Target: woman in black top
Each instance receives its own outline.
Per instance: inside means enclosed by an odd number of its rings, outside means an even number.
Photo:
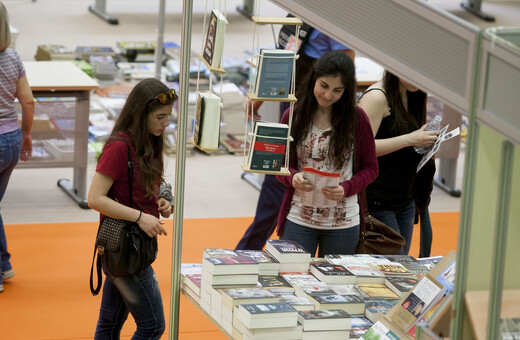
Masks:
[[[359,100],[359,106],[364,109],[370,120],[376,143],[376,154],[378,158],[379,174],[375,181],[366,188],[368,209],[373,216],[399,232],[404,237],[406,244],[398,254],[408,254],[412,237],[415,213],[414,188],[417,165],[423,156],[415,152],[414,146],[432,146],[437,139],[438,131],[424,131],[426,124],[426,105],[427,95],[412,84],[385,70],[383,79],[369,88]]]

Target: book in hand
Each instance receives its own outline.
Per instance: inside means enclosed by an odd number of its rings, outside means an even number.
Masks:
[[[265,328],[282,327],[289,327],[296,326],[298,314],[296,309],[286,303],[271,303],[269,304],[244,304],[239,306],[238,313],[238,319],[249,329]]]
[[[195,121],[193,135],[195,145],[196,145],[203,149],[218,149],[219,145],[221,114],[221,102],[220,97],[210,92],[199,92],[197,101]]]
[[[216,9],[213,9],[210,15],[210,19],[202,56],[209,66],[213,68],[220,68],[221,62],[224,43],[225,32],[226,26],[228,22],[223,13]]]
[[[414,286],[418,283],[418,279],[411,277],[401,277],[395,276],[397,277],[385,277],[385,285],[389,288],[401,298],[402,297],[412,290]]]
[[[248,166],[251,170],[274,171],[280,171],[283,163],[287,145],[289,126],[286,124],[270,122],[256,121],[255,124],[248,155]]]
[[[349,271],[341,265],[312,263],[310,266],[310,272],[320,280],[320,281],[331,284],[352,284],[356,283],[356,277]]]
[[[257,262],[252,259],[248,257],[238,256],[233,257],[207,258],[203,258],[202,269],[202,273],[206,272],[215,275],[238,274],[254,274],[258,275],[259,270],[259,266]]]
[[[340,309],[333,309],[329,310],[318,310],[298,311],[298,321],[303,325],[303,331],[330,330],[347,330],[351,328],[351,315]]]
[[[266,244],[266,250],[272,255],[280,262],[309,262],[311,257],[309,252],[299,244],[297,242],[289,240],[268,240]]]
[[[261,49],[259,57],[256,79],[254,83],[254,94],[260,98],[288,98],[291,86],[292,78],[292,74],[295,56],[294,51],[289,50],[271,49]]]
[[[359,284],[356,285],[370,297],[375,298],[380,298],[392,300],[397,299],[401,298],[400,297],[384,284],[357,283]]]
[[[278,297],[269,291],[259,288],[229,288],[222,290],[222,296],[221,301],[222,305],[226,307],[231,310],[236,306],[243,304],[264,303],[275,303],[279,301],[279,297]]]
[[[364,301],[360,298],[356,296],[348,295],[313,295],[310,299],[315,301],[316,309],[322,310],[331,309],[341,309],[345,311],[350,314],[360,315],[364,314],[365,310],[365,305]]]
[[[310,185],[314,186],[313,191],[302,191],[300,195],[300,200],[301,204],[309,206],[324,207],[336,206],[337,201],[328,199],[323,193],[322,189],[326,187],[336,187],[339,185],[340,173],[329,173],[317,170],[309,167],[304,167],[303,175]]]

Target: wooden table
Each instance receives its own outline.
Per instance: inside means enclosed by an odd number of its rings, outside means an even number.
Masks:
[[[74,141],[73,157],[69,160],[63,160],[57,159],[53,161],[43,162],[33,160],[19,163],[19,167],[31,168],[50,167],[73,167],[73,179],[72,183],[67,179],[60,179],[57,184],[83,208],[88,209],[86,198],[86,182],[88,155],[88,136],[90,97],[90,91],[99,88],[99,84],[82,71],[70,61],[41,61],[39,62],[24,62],[27,78],[34,97],[54,97],[58,98],[67,97],[76,98],[74,112],[71,112],[72,127],[69,132]],[[33,127],[33,143],[37,140],[38,136]],[[34,112],[37,118],[38,112]]]

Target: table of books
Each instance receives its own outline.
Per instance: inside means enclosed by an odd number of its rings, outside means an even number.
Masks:
[[[390,336],[394,339],[415,339],[416,331],[422,327],[429,327],[431,321],[443,308],[445,297],[451,294],[453,287],[455,260],[454,252],[433,258],[419,259],[406,255],[327,255],[323,258],[314,258],[296,243],[291,241],[269,240],[265,251],[209,248],[204,250],[201,263],[182,264],[182,293],[230,339],[375,339],[382,335]]]

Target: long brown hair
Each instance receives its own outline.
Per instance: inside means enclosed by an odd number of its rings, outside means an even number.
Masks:
[[[427,96],[425,92],[418,90],[414,92],[406,91],[407,103],[408,110],[406,110],[400,93],[400,82],[399,77],[388,71],[386,69],[383,76],[383,86],[387,95],[392,114],[394,114],[397,127],[400,134],[404,134],[419,129],[426,121],[426,106]]]
[[[345,89],[340,99],[333,104],[331,116],[331,135],[329,147],[329,156],[336,169],[341,169],[348,161],[356,140],[356,131],[359,120],[359,115],[356,109],[356,87],[355,68],[352,60],[344,51],[336,50],[326,53],[316,61],[313,70],[309,72],[298,92],[298,103],[294,111],[292,127],[291,129],[294,140],[290,145],[290,157],[295,160],[297,156],[297,146],[303,142],[311,129],[313,120],[312,118],[318,107],[317,101],[314,95],[314,88],[317,78],[324,76],[339,76]]]
[[[142,173],[143,185],[149,197],[153,196],[157,191],[158,184],[164,181],[163,175],[164,167],[163,161],[164,135],[155,136],[148,131],[148,115],[155,110],[160,107],[169,105],[177,99],[177,97],[171,98],[167,96],[165,103],[161,103],[157,97],[159,94],[168,92],[169,88],[160,81],[154,78],[148,78],[139,82],[131,91],[111,133],[110,138],[114,138],[118,133],[124,132],[128,132],[130,137],[131,142],[135,150],[139,167]]]

